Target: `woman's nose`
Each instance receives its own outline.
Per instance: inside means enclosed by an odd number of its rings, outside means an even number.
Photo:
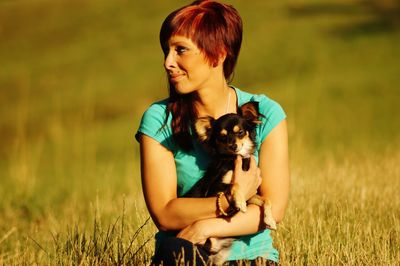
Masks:
[[[165,69],[170,70],[174,68],[175,66],[176,68],[176,62],[175,57],[172,51],[169,51],[168,54],[167,53],[164,61],[164,65]]]

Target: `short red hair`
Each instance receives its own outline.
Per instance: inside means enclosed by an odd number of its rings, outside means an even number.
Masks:
[[[224,71],[224,75],[226,79],[230,79],[237,61],[240,50],[242,39],[242,21],[237,11],[233,6],[209,0],[198,0],[171,13],[165,20],[161,28],[160,35],[160,43],[165,54],[168,49],[168,42],[171,36],[176,35],[182,35],[192,40],[204,54],[207,60],[213,65],[216,65],[221,56],[226,55],[223,67]]]
[[[169,39],[174,35],[179,35],[184,36],[192,40],[197,46],[211,65],[216,65],[221,56],[225,55],[225,59],[223,65],[224,76],[226,80],[230,80],[239,55],[242,39],[242,21],[236,9],[229,5],[210,0],[198,0],[171,13],[165,20],[162,25],[160,32],[160,42],[165,55],[167,54],[169,49],[168,44]],[[197,112],[193,103],[193,94],[183,95],[178,94],[174,88],[173,84],[169,83],[169,100],[166,112],[167,114],[164,126],[167,122],[170,115],[172,115],[171,126],[174,140],[183,150],[188,151],[193,148],[190,130],[197,116]]]

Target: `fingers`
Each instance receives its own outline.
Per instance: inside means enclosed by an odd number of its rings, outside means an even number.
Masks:
[[[250,160],[250,166],[249,164],[250,169],[256,167],[257,166],[256,162],[255,157],[254,155],[251,155]]]
[[[235,163],[235,169],[241,170],[242,168],[243,160],[242,156],[238,155],[236,158]],[[250,161],[249,168],[255,169],[253,168],[257,167],[257,162],[256,164],[255,156],[253,155],[250,156]]]
[[[261,172],[260,168],[257,168],[257,179],[258,183],[257,187],[259,187],[261,185],[262,181]]]
[[[238,155],[236,158],[235,163],[235,167],[234,169],[237,173],[237,171],[242,170],[242,156]]]
[[[253,154],[250,158],[250,160],[248,172],[251,172],[257,176],[260,176],[260,169],[258,168],[256,160],[254,155]],[[243,165],[243,160],[242,156],[238,155],[235,160],[234,172],[235,174],[239,174],[239,172],[243,172],[242,163]]]
[[[233,178],[233,182],[231,183],[236,183],[238,188],[242,194],[245,199],[247,200],[256,194],[258,189],[262,182],[261,171],[257,164],[255,157],[253,156],[250,157],[249,168],[246,172],[242,169],[243,159],[241,156],[237,156],[235,162]]]

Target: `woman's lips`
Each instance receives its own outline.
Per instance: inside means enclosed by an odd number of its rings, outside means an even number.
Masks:
[[[183,74],[169,74],[169,75],[171,82],[174,82],[178,81],[182,76],[183,78]]]

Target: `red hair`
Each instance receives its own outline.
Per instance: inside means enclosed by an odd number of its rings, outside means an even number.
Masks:
[[[172,35],[180,35],[188,38],[192,40],[202,52],[210,65],[216,65],[222,56],[225,56],[223,67],[224,75],[226,80],[230,81],[240,50],[242,39],[242,21],[236,9],[229,5],[210,0],[198,0],[171,13],[163,22],[160,32],[160,43],[165,55],[167,54],[169,49],[168,42]],[[180,147],[189,151],[192,147],[191,137],[189,132],[194,120],[197,118],[197,113],[192,102],[192,95],[179,95],[175,90],[174,86],[170,82],[169,87],[169,102],[167,110],[167,118],[172,113],[172,123],[171,125],[174,139]]]
[[[242,21],[237,11],[230,5],[208,0],[196,1],[173,12],[167,17],[162,25],[160,33],[160,43],[165,54],[168,49],[168,41],[172,35],[182,35],[192,40],[204,54],[206,58],[211,64],[216,65],[221,56],[226,54],[226,58],[224,62],[224,75],[227,80],[231,78],[240,50],[242,39]]]

